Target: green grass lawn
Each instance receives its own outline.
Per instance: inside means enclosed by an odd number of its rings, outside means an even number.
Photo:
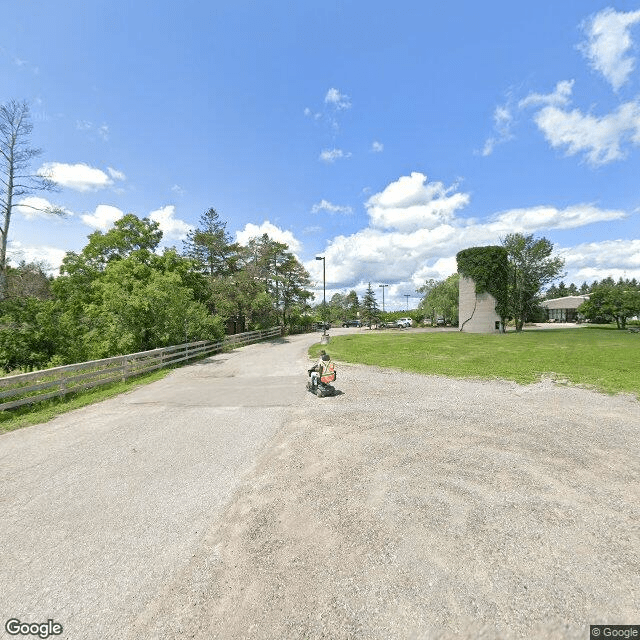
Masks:
[[[545,376],[609,393],[628,392],[640,397],[640,334],[606,328],[585,327],[573,329],[526,330],[520,333],[492,334],[474,334],[455,332],[429,332],[425,333],[375,332],[332,337],[327,349],[333,359],[345,362],[391,367],[413,372],[467,378],[512,380],[522,384],[537,382]],[[315,357],[322,346],[314,344],[309,353]]]

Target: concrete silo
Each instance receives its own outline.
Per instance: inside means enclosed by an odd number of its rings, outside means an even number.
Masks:
[[[475,333],[498,333],[504,330],[501,312],[506,306],[508,265],[506,249],[495,246],[475,247],[461,251],[457,254],[458,270],[460,274],[459,285],[459,331]]]

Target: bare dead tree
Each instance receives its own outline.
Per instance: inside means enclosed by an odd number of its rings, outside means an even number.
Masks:
[[[28,102],[11,100],[0,106],[0,301],[6,297],[7,285],[7,242],[13,209],[17,204],[52,215],[65,215],[63,210],[53,206],[42,208],[26,203],[19,203],[19,198],[40,191],[54,191],[58,188],[48,176],[31,172],[30,167],[32,160],[41,154],[41,150],[30,146],[30,137],[33,128]]]

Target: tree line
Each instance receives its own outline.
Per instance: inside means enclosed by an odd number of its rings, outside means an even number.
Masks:
[[[589,284],[584,281],[580,287],[572,283],[568,285],[561,281],[556,285],[551,283],[560,277],[564,265],[561,259],[552,257],[553,244],[545,238],[537,238],[532,235],[509,234],[501,244],[506,249],[508,260],[507,293],[507,319],[514,321],[517,330],[521,330],[526,322],[538,322],[546,320],[546,311],[541,304],[544,300],[587,294],[590,298],[578,307],[578,312],[587,320],[602,323],[616,323],[618,328],[624,329],[629,319],[640,316],[640,283],[635,279],[620,279],[616,282],[610,277]],[[424,294],[418,309],[435,324],[439,317],[447,324],[458,325],[459,274],[455,273],[444,280],[429,280],[418,291]]]
[[[297,325],[309,307],[308,301],[311,296],[309,274],[286,246],[265,235],[252,239],[246,247],[233,243],[216,211],[211,208],[201,216],[198,227],[189,234],[180,253],[175,247],[157,251],[163,235],[157,222],[130,214],[123,216],[108,232],[97,231],[88,236],[88,242],[81,252],[67,252],[57,278],[47,277],[44,265],[24,264],[7,268],[5,297],[0,303],[0,367],[6,371],[37,369],[130,353],[197,340],[219,340],[228,332],[236,332],[282,324]]]

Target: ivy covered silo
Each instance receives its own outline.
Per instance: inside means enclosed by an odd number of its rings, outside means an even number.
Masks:
[[[459,275],[459,325],[460,331],[475,333],[496,333],[504,330],[504,322],[507,312],[508,257],[506,249],[499,246],[469,247],[456,255]]]

